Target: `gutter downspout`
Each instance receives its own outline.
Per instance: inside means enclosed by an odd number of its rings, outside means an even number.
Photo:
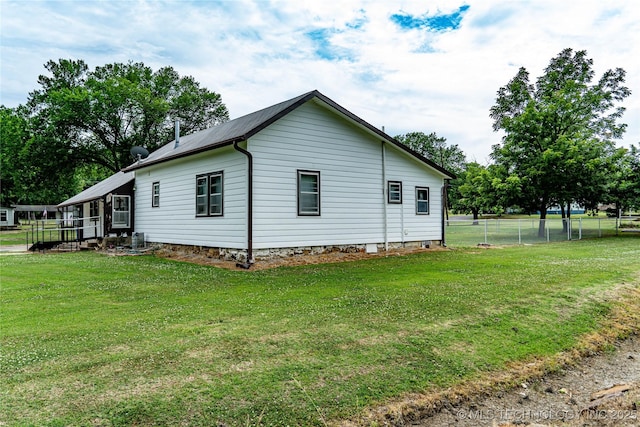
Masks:
[[[447,207],[447,184],[448,186],[447,179],[443,180],[443,184],[441,192],[441,208],[442,206],[441,213],[441,246],[446,248],[445,233],[445,218]]]
[[[252,192],[253,182],[253,158],[250,152],[238,146],[238,141],[236,140],[233,144],[234,149],[247,157],[248,161],[248,207],[247,230],[247,263],[237,263],[236,266],[247,269],[254,263],[252,246],[253,230],[253,196]]]
[[[388,224],[387,201],[386,173],[386,160],[385,141],[382,141],[381,147],[382,155],[382,186],[383,204],[384,226],[384,237],[385,251],[388,251],[389,247],[388,238]]]

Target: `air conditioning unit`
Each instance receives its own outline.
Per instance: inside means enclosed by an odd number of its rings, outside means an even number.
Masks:
[[[132,235],[131,240],[132,248],[135,249],[144,248],[145,246],[145,238],[144,233],[134,232]]]

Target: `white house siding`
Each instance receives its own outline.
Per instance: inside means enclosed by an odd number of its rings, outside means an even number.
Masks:
[[[429,172],[429,168],[422,163],[390,144],[385,144],[386,158],[386,181],[402,181],[402,204],[387,204],[388,230],[389,242],[399,242],[433,240],[442,240],[442,226],[441,222],[442,214],[442,199],[441,194],[443,182],[443,177],[433,172]],[[429,215],[416,215],[416,198],[415,187],[429,187]]]
[[[298,108],[250,139],[247,147],[254,157],[254,249],[289,247],[384,243],[384,206],[387,197],[383,194],[381,141],[327,110],[310,102]],[[387,180],[398,180],[403,182],[403,205],[387,205],[389,242],[440,240],[440,192],[442,178],[429,170],[426,166],[395,148],[386,148]],[[298,170],[320,171],[321,216],[297,216],[297,174]],[[415,215],[415,185],[430,187],[431,215]],[[400,207],[405,215],[400,215]]]
[[[247,196],[247,158],[230,147],[219,149],[141,169],[136,172],[135,210],[136,216],[135,231],[144,233],[145,241],[152,242],[243,249],[247,247]],[[223,171],[223,217],[196,217],[195,209],[196,175]],[[154,182],[160,182],[160,192],[159,207],[152,207],[152,186]]]
[[[0,217],[0,226],[5,227],[13,226],[14,224],[14,215],[15,213],[13,208],[9,207],[0,207],[0,212],[2,213]]]

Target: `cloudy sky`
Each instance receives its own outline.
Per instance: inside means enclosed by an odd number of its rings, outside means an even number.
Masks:
[[[625,100],[627,133],[620,146],[640,142],[640,4],[637,0],[433,0],[411,1],[355,0],[102,1],[64,1],[0,0],[0,103],[11,108],[26,102],[28,93],[37,88],[37,76],[44,73],[43,63],[51,59],[68,58],[85,60],[91,68],[115,62],[141,61],[154,69],[171,65],[182,75],[191,75],[205,87],[222,95],[232,119],[315,89],[375,126],[382,127],[392,136],[414,131],[435,132],[450,144],[458,144],[470,160],[487,163],[492,145],[500,142],[501,135],[492,131],[489,113],[498,89],[506,84],[523,65],[534,80],[562,49],[585,50],[593,60],[597,79],[608,69],[620,67],[627,71],[627,84],[633,95]]]

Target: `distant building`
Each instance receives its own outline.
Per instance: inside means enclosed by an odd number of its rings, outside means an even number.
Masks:
[[[17,218],[15,215],[15,206],[0,206],[0,228],[11,228],[18,224]]]

